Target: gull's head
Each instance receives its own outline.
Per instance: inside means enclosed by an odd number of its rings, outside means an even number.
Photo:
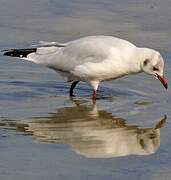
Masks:
[[[141,63],[141,67],[142,71],[148,74],[153,75],[158,79],[160,80],[160,81],[166,89],[168,88],[168,84],[167,81],[164,76],[164,61],[162,57],[159,52],[158,52],[154,50],[148,49],[144,49],[143,52],[143,57]]]

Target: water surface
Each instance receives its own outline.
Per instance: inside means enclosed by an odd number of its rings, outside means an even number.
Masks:
[[[61,77],[53,71],[42,66],[1,56],[0,61],[0,157],[0,179],[10,179],[14,180],[27,179],[124,179],[170,179],[171,163],[171,158],[170,154],[171,148],[170,138],[171,134],[170,114],[170,107],[171,103],[170,90],[166,91],[157,80],[144,74],[122,78],[114,81],[106,82],[101,84],[98,93],[99,98],[95,106],[91,100],[92,89],[86,83],[80,83],[75,90],[76,98],[70,99],[68,95],[69,85]],[[0,8],[0,48],[23,47],[29,47],[30,44],[34,44],[41,40],[66,42],[83,36],[100,34],[118,36],[129,40],[137,45],[158,49],[166,60],[165,70],[167,79],[171,79],[171,65],[170,60],[171,40],[170,21],[171,13],[170,9],[171,5],[170,0],[147,1],[143,0],[138,1],[132,0],[125,1],[115,0],[85,1],[77,0],[65,1],[44,0],[40,1],[14,0],[2,0]]]

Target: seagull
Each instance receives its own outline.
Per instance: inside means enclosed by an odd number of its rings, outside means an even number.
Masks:
[[[148,48],[138,47],[126,40],[111,36],[100,36],[89,36],[74,40],[66,43],[50,42],[41,41],[38,45],[32,46],[31,48],[21,49],[7,49],[3,50],[3,55],[8,56],[17,57],[23,60],[34,62],[34,63],[43,65],[54,70],[66,78],[68,82],[71,82],[71,86],[69,92],[70,96],[74,96],[73,91],[77,84],[81,81],[89,83],[93,89],[93,93],[92,98],[95,102],[96,98],[96,93],[100,82],[104,81],[117,79],[127,75],[140,73],[144,72],[157,78],[163,85],[167,90],[168,86],[167,81],[164,76],[164,61],[161,55],[158,51]]]

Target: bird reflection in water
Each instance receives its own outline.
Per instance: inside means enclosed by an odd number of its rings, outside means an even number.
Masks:
[[[98,110],[95,105],[89,105],[81,104],[77,103],[77,105],[73,107],[65,107],[57,110],[57,112],[46,118],[39,118],[30,122],[23,124],[23,128],[25,132],[31,133],[36,140],[47,143],[62,143],[69,144],[75,152],[89,158],[100,158],[115,157],[133,155],[147,155],[152,154],[156,152],[160,145],[160,129],[164,124],[166,120],[166,116],[159,121],[154,127],[150,128],[141,128],[135,125],[131,125],[127,124],[125,119],[113,116],[113,115],[105,110]],[[20,123],[18,123],[18,127],[22,127]]]

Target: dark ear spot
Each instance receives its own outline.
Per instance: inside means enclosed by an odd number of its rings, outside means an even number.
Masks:
[[[144,61],[144,66],[146,66],[149,62],[151,60],[147,59]]]

